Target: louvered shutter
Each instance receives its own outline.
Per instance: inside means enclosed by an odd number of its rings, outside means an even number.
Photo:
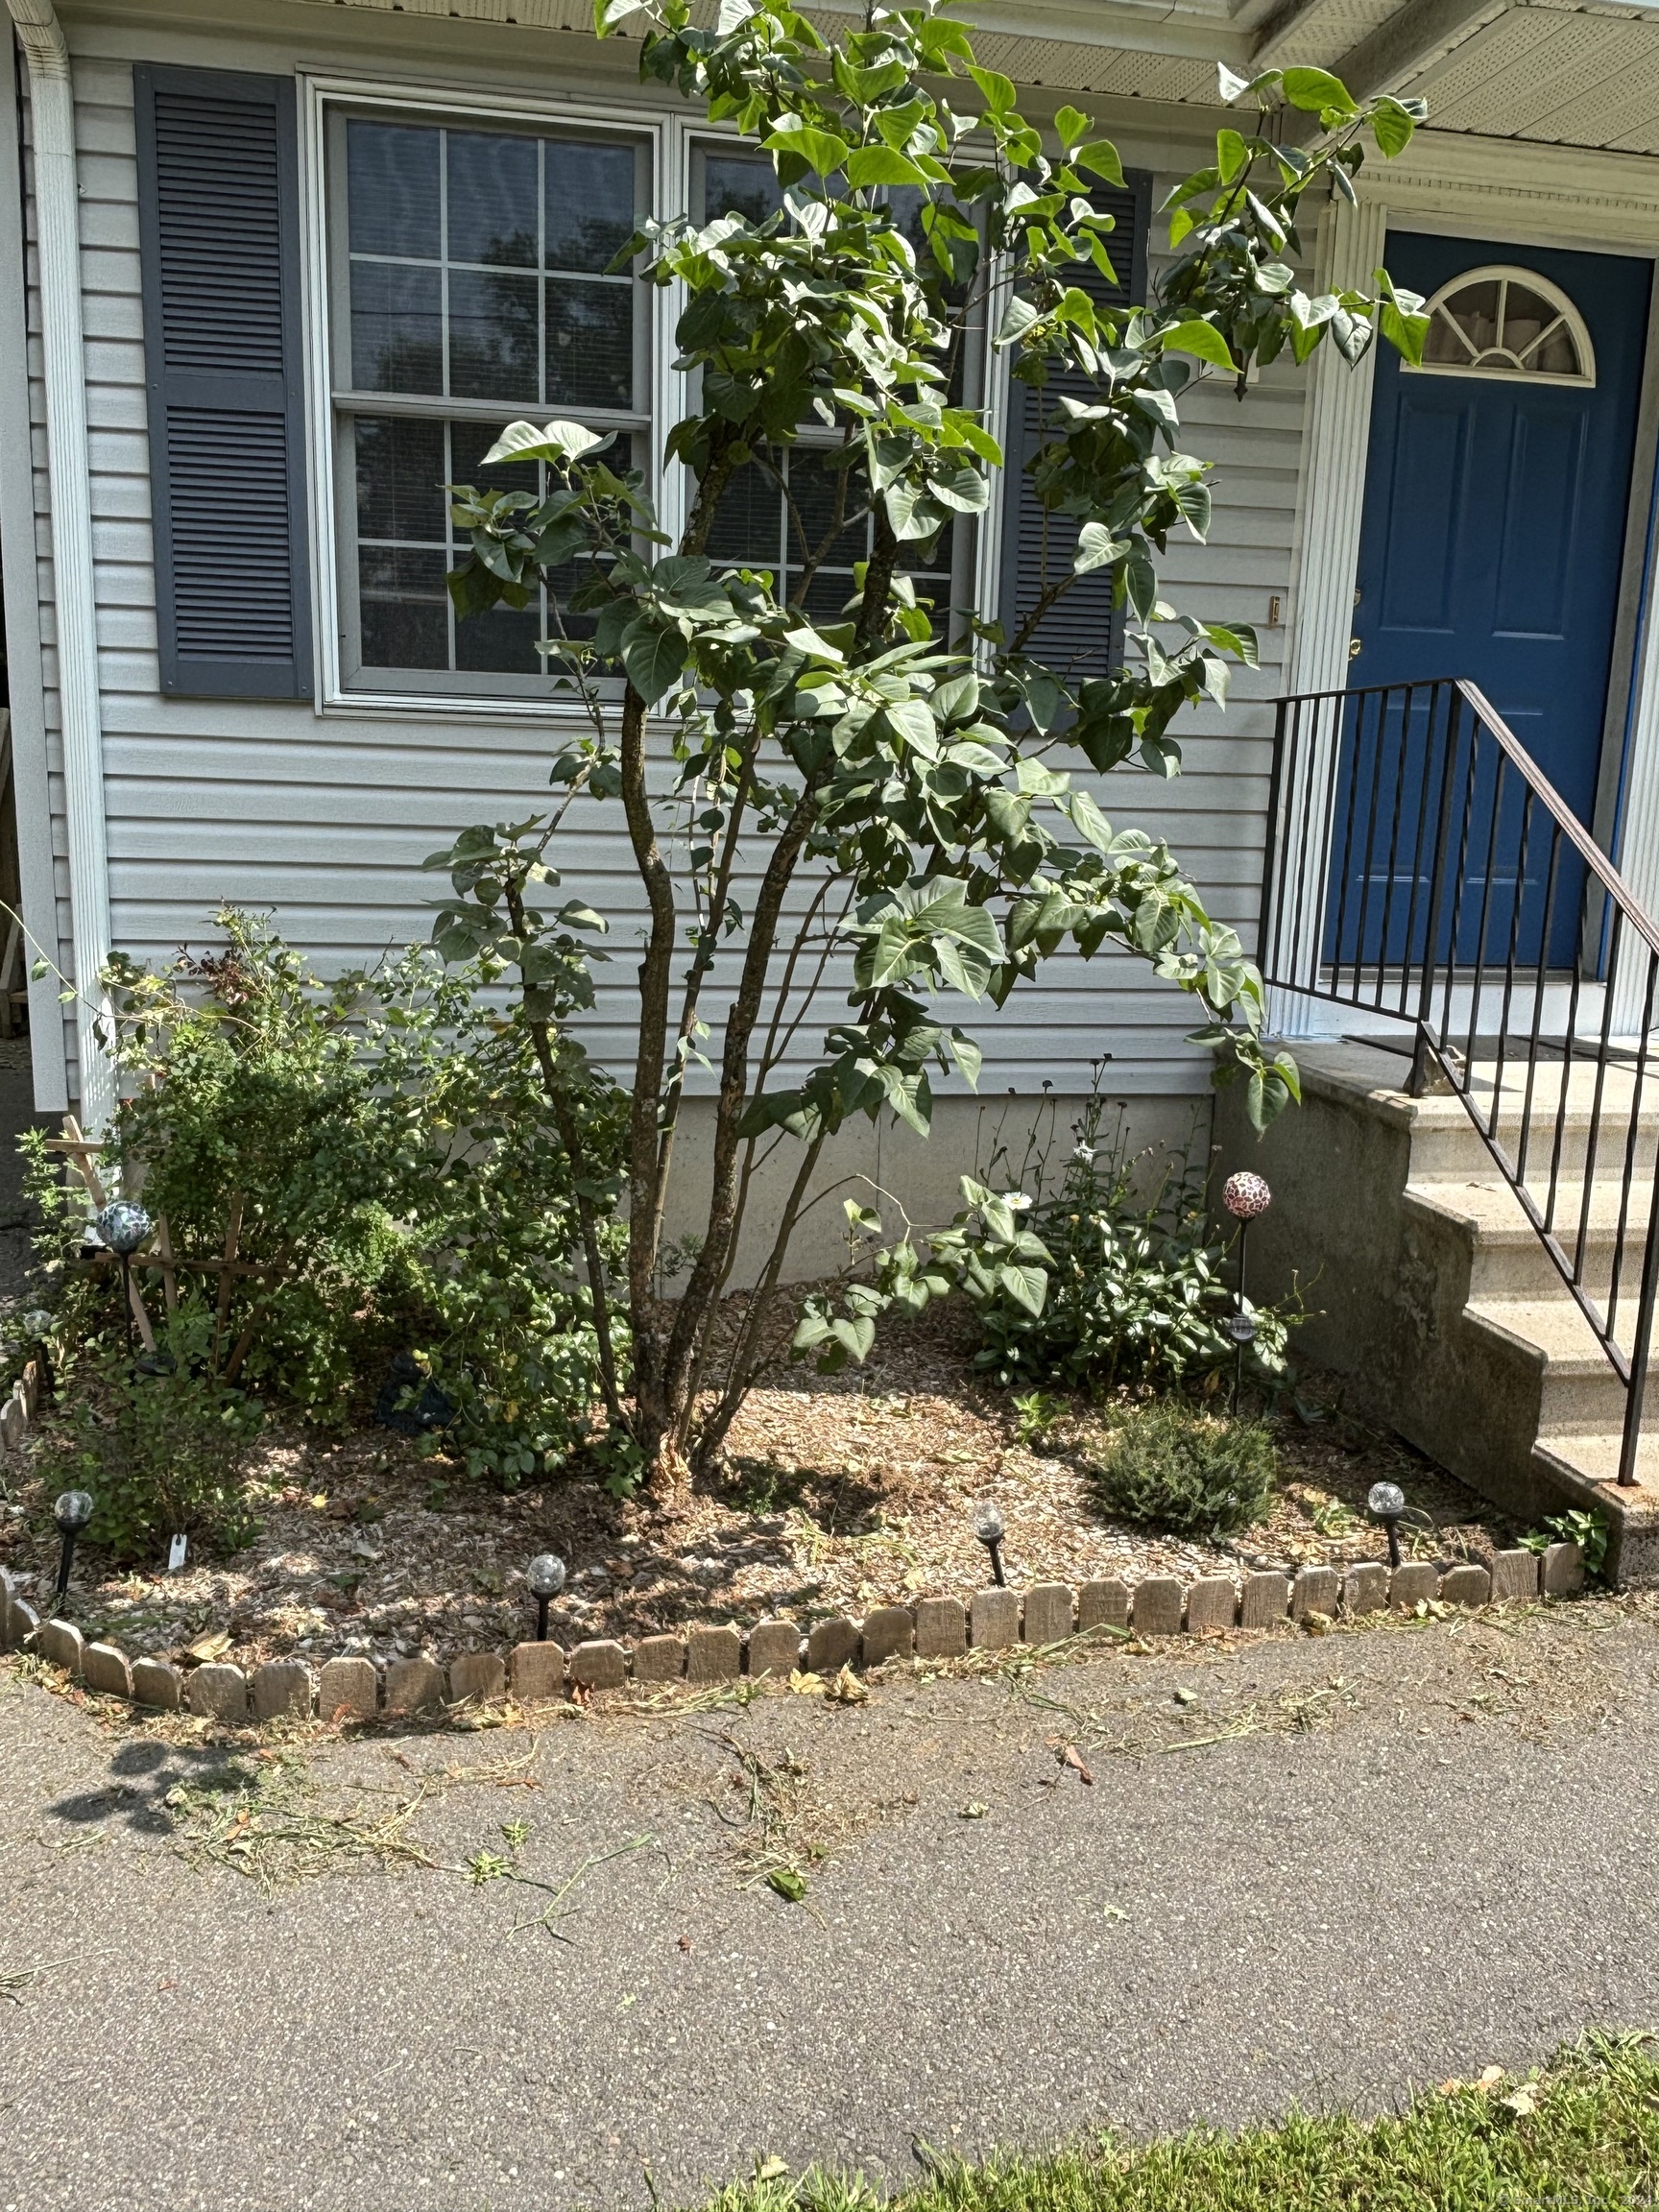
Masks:
[[[312,688],[306,542],[295,84],[292,79],[142,65],[134,68],[143,296],[161,687],[176,695],[282,698],[308,697]]]
[[[1015,382],[1011,386],[1002,562],[1001,616],[1007,637],[1012,641],[1048,586],[1071,570],[1078,527],[1072,517],[1043,509],[1025,469],[1041,443],[1044,418],[1054,421],[1058,394],[1085,399],[1094,397],[1087,379],[1075,372],[1053,373],[1043,391]],[[1106,673],[1118,656],[1122,624],[1112,604],[1112,568],[1102,568],[1080,578],[1041,622],[1025,649],[1063,675],[1078,679]],[[1101,186],[1090,195],[1094,204],[1116,217],[1116,228],[1103,238],[1118,282],[1113,285],[1090,263],[1073,278],[1098,304],[1120,306],[1145,301],[1151,177],[1131,171],[1124,191]]]

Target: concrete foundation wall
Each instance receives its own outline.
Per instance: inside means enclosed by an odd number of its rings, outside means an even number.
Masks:
[[[1276,1300],[1300,1286],[1310,1315],[1292,1338],[1295,1358],[1349,1379],[1353,1405],[1387,1422],[1403,1437],[1524,1523],[1592,1502],[1627,1520],[1622,1501],[1559,1470],[1539,1450],[1548,1362],[1539,1346],[1470,1313],[1473,1246],[1454,1209],[1430,1202],[1435,1188],[1455,1192],[1464,1147],[1472,1173],[1480,1148],[1460,1105],[1448,1097],[1412,1101],[1366,1077],[1364,1048],[1322,1044],[1301,1050],[1304,1103],[1286,1110],[1263,1137],[1249,1128],[1241,1088],[1221,1094],[1216,1110],[1216,1200],[1223,1175],[1244,1166],[1266,1176],[1274,1203],[1249,1231],[1248,1288],[1258,1301]],[[1397,1062],[1388,1081],[1403,1080],[1404,1062]],[[1634,1579],[1634,1551],[1623,1572]]]
[[[1088,1101],[1080,1096],[1002,1095],[983,1098],[946,1097],[935,1100],[930,1137],[922,1139],[884,1114],[875,1125],[860,1118],[827,1146],[790,1250],[784,1280],[804,1281],[835,1273],[849,1259],[844,1198],[880,1209],[887,1233],[897,1236],[907,1217],[918,1229],[947,1225],[962,1206],[959,1181],[964,1174],[1034,1188],[1021,1173],[1031,1138],[1047,1146],[1049,1182],[1055,1181],[1073,1143],[1072,1127]],[[1211,1142],[1211,1101],[1205,1098],[1136,1096],[1123,1101],[1125,1141],[1141,1159],[1136,1175],[1142,1186],[1157,1180],[1166,1161],[1188,1150],[1201,1165]],[[664,1230],[671,1243],[700,1235],[705,1225],[715,1107],[712,1099],[693,1098],[683,1106]],[[751,1284],[764,1263],[802,1155],[796,1140],[784,1134],[757,1171],[744,1222],[734,1283]],[[1115,1103],[1101,1134],[1116,1126]]]

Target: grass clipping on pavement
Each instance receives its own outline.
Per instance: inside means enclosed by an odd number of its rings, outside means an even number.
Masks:
[[[1543,2074],[1523,2080],[1491,2067],[1476,2081],[1449,2081],[1399,2113],[1366,2123],[1345,2115],[1292,2117],[1279,2126],[1230,2135],[1207,2128],[1136,2146],[1110,2134],[1047,2156],[998,2156],[977,2167],[918,2148],[929,2174],[919,2186],[886,2199],[863,2181],[812,2173],[793,2182],[779,2159],[760,2163],[753,2179],[720,2192],[704,2212],[1516,2212],[1538,2207],[1569,2212],[1625,2212],[1653,2203],[1659,2183],[1659,2063],[1647,2035],[1592,2035],[1562,2051]]]

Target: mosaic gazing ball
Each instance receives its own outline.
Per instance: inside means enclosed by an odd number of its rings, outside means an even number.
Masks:
[[[150,1236],[153,1226],[150,1215],[142,1206],[130,1199],[117,1198],[103,1209],[96,1217],[96,1227],[102,1242],[118,1255],[132,1255]]]
[[[1268,1185],[1262,1177],[1251,1171],[1239,1171],[1229,1177],[1224,1187],[1223,1201],[1226,1208],[1233,1215],[1242,1221],[1248,1221],[1263,1214],[1271,1204],[1271,1192]]]

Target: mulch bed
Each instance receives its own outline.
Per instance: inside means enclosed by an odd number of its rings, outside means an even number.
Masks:
[[[549,1629],[564,1644],[611,1635],[629,1640],[695,1621],[753,1622],[777,1612],[806,1620],[944,1592],[966,1597],[987,1579],[985,1555],[973,1531],[974,1503],[994,1499],[1007,1522],[1004,1556],[1011,1583],[1209,1573],[1384,1557],[1385,1541],[1363,1515],[1365,1492],[1381,1477],[1401,1482],[1419,1520],[1405,1532],[1421,1556],[1483,1558],[1520,1533],[1492,1506],[1391,1435],[1348,1410],[1335,1379],[1304,1373],[1297,1396],[1320,1417],[1280,1416],[1281,1486],[1265,1519],[1231,1541],[1173,1538],[1107,1518],[1094,1498],[1088,1468],[1125,1400],[1073,1400],[1041,1441],[1022,1442],[1014,1399],[973,1375],[962,1315],[947,1308],[887,1330],[866,1366],[829,1380],[785,1363],[767,1375],[732,1432],[728,1470],[667,1515],[645,1500],[618,1503],[592,1477],[573,1473],[505,1497],[385,1430],[363,1430],[337,1443],[290,1432],[266,1445],[255,1463],[261,1527],[252,1545],[228,1559],[197,1558],[177,1575],[114,1568],[88,1546],[79,1557],[68,1610],[84,1633],[177,1661],[367,1654],[384,1661],[423,1651],[442,1662],[466,1649],[507,1647],[535,1631],[523,1569],[534,1552],[556,1550],[571,1571]],[[37,1601],[51,1599],[58,1553],[46,1468],[33,1470],[43,1430],[0,1482],[0,1557]]]

